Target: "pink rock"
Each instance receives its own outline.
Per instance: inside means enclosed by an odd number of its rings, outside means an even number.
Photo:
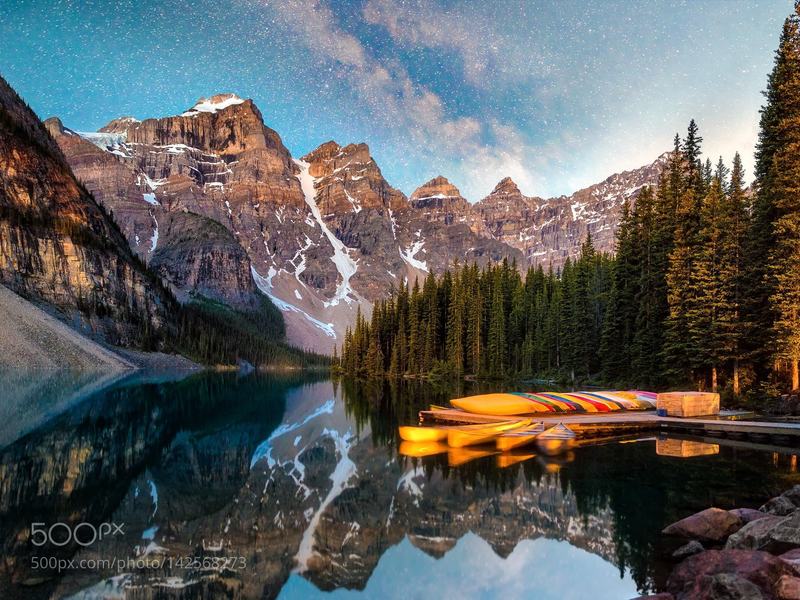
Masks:
[[[777,597],[783,600],[800,600],[800,578],[787,575],[783,575],[777,582],[775,589]]]
[[[727,511],[737,517],[745,524],[755,520],[757,520],[771,515],[755,509],[745,508],[738,508]]]
[[[753,550],[760,549],[769,542],[772,531],[781,523],[789,518],[773,515],[767,515],[767,517],[755,520],[748,523],[729,537],[726,543],[726,549],[748,549]]]
[[[800,548],[794,548],[780,555],[779,558],[787,562],[796,568],[800,569]]]
[[[670,525],[662,531],[669,535],[675,535],[691,539],[716,542],[724,539],[741,528],[743,524],[742,520],[728,511],[717,508],[709,508]]]
[[[777,596],[777,582],[784,576],[794,577],[796,573],[792,566],[783,560],[766,552],[749,550],[709,550],[688,558],[678,565],[669,578],[666,589],[678,600],[711,600],[719,597],[723,590],[731,592],[737,590],[743,593],[751,592],[749,596],[734,596],[737,597],[758,597],[753,590],[770,599]]]

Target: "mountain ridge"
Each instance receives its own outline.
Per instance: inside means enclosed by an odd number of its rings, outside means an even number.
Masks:
[[[93,169],[66,132],[56,137],[62,150],[86,184],[117,218],[133,249],[148,262],[157,248],[155,222],[178,210],[222,223],[236,242],[208,261],[206,288],[217,290],[217,298],[230,303],[223,290],[233,288],[244,303],[255,288],[269,296],[284,313],[290,343],[328,353],[342,342],[345,329],[353,324],[359,308],[368,315],[372,304],[403,284],[424,277],[429,271],[440,272],[456,262],[485,264],[508,259],[521,267],[541,265],[558,269],[568,257],[574,257],[589,231],[600,251],[614,252],[614,234],[624,199],[634,199],[643,185],[656,183],[661,160],[617,175],[568,196],[547,199],[523,195],[512,178],[502,177],[490,194],[471,204],[443,174],[424,182],[409,197],[388,183],[365,142],[342,145],[331,139],[299,158],[293,157],[277,132],[267,126],[254,102],[228,93],[202,98],[180,115],[140,120],[128,116],[114,119],[96,133],[77,133],[118,164]],[[159,269],[179,299],[191,294],[191,278],[181,272],[187,261],[163,260]],[[235,264],[243,265],[235,279],[223,280],[214,275],[233,271]],[[119,186],[122,165],[127,185]]]

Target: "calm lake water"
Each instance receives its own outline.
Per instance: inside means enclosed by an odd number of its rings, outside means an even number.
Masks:
[[[757,505],[800,480],[792,450],[722,441],[718,446],[646,437],[581,448],[555,459],[520,452],[512,459],[473,452],[454,452],[413,459],[399,454],[396,425],[414,422],[419,408],[478,390],[474,385],[459,389],[422,384],[371,386],[310,376],[247,376],[204,374],[173,383],[121,384],[87,398],[0,449],[0,598],[418,598],[624,598],[663,588],[675,544],[659,534],[664,525],[711,505],[727,508]]]

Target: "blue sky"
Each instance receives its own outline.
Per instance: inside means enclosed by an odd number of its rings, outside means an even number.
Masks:
[[[526,599],[547,600],[617,600],[636,596],[636,586],[628,572],[621,576],[618,568],[600,557],[563,541],[543,538],[521,541],[506,559],[500,558],[483,539],[470,532],[466,534],[441,558],[437,560],[414,547],[407,538],[384,552],[363,591],[339,588],[329,593],[322,593],[310,582],[298,574],[292,574],[278,597],[282,600],[309,600],[317,598],[344,599],[369,598],[440,598],[521,600]]]
[[[330,138],[344,144],[366,140],[389,182],[408,193],[438,173],[449,177],[473,202],[489,192],[503,176],[512,176],[526,194],[548,196],[571,192],[616,172],[651,162],[694,117],[699,123],[708,155],[729,160],[738,149],[751,170],[759,107],[783,20],[792,8],[791,0],[647,1],[473,2],[394,0],[195,0],[188,2],[137,0],[0,0],[0,72],[43,118],[57,114],[72,129],[94,130],[120,114],[141,118],[178,114],[202,96],[229,91],[254,99],[269,126],[277,130],[294,156],[301,156]]]

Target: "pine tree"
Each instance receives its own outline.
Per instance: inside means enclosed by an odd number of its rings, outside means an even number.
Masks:
[[[691,379],[692,359],[700,350],[693,341],[690,330],[689,315],[696,291],[692,284],[697,256],[700,246],[700,217],[706,190],[700,158],[700,144],[702,139],[698,134],[696,125],[693,119],[689,125],[687,136],[682,148],[685,164],[684,182],[678,197],[675,215],[675,227],[666,275],[669,314],[666,321],[664,352],[667,365],[667,373],[673,382],[680,383]]]
[[[466,305],[467,323],[466,332],[467,354],[467,372],[474,374],[481,373],[483,366],[483,351],[482,333],[484,320],[483,315],[483,293],[478,278],[478,270],[477,265],[473,263],[472,267],[467,270],[465,279],[464,288],[467,300]]]
[[[720,229],[724,234],[721,241],[719,268],[721,307],[715,334],[720,351],[719,362],[731,362],[732,378],[732,391],[737,397],[740,393],[740,363],[748,328],[745,313],[745,245],[749,222],[749,217],[744,189],[744,171],[739,154],[737,152],[733,160],[730,183],[720,211]]]
[[[612,267],[611,284],[601,338],[600,351],[603,379],[610,382],[618,382],[624,380],[630,372],[631,351],[635,334],[637,291],[639,290],[640,276],[638,237],[629,204],[626,198],[623,205],[619,228],[617,232],[616,259]],[[640,194],[652,195],[650,188],[646,188]]]
[[[706,371],[710,369],[712,390],[716,392],[719,363],[725,358],[723,335],[724,329],[720,321],[724,308],[720,271],[723,231],[721,227],[720,215],[725,201],[724,192],[724,168],[720,168],[717,177],[713,177],[710,188],[704,199],[701,209],[700,229],[698,236],[689,283],[693,293],[686,300],[686,320],[690,343],[689,363],[695,372],[700,374],[703,381]]]
[[[773,344],[776,358],[788,363],[791,374],[791,390],[800,389],[800,92],[800,2],[798,2],[793,13],[786,21],[767,97],[772,100],[778,121],[769,133],[771,137],[772,161],[758,187],[774,208],[773,230],[775,235],[775,243],[769,255],[769,273],[774,284],[768,301],[775,318]]]
[[[459,376],[464,373],[465,329],[464,325],[465,311],[464,293],[462,286],[462,277],[456,276],[451,292],[447,314],[446,351],[446,357],[449,367]]]
[[[656,200],[650,188],[646,188],[638,196],[633,216],[635,231],[639,246],[639,276],[636,306],[635,328],[631,356],[631,370],[642,385],[660,385],[663,379],[663,362],[661,351],[664,340],[664,325],[667,313],[665,276],[667,256],[667,238],[662,230],[663,224],[658,220],[666,218],[660,212],[666,212],[666,208],[657,209]],[[662,177],[659,187],[660,202],[666,205],[671,201],[670,182],[669,177]]]
[[[506,312],[504,308],[504,302],[502,282],[502,271],[497,270],[494,277],[492,297],[490,306],[489,323],[487,342],[488,365],[489,375],[496,377],[505,375],[507,367],[506,338]]]

